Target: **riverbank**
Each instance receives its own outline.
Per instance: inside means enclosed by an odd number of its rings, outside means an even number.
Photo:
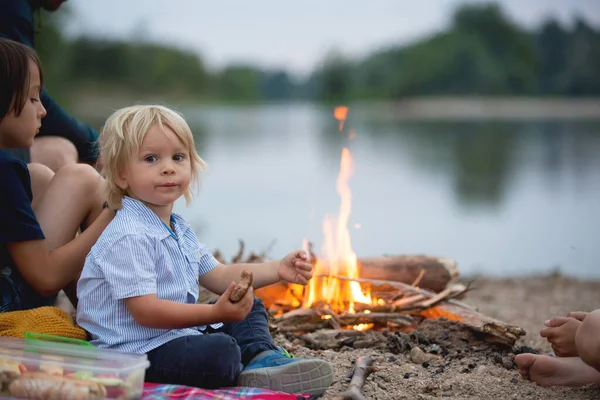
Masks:
[[[526,120],[600,120],[600,98],[551,98],[507,97],[413,97],[391,102],[352,102],[348,104],[351,110],[350,118],[365,117],[371,120],[390,121],[388,120],[407,121],[437,120],[442,121],[497,120],[515,121]],[[68,100],[69,107],[74,114],[84,119],[104,119],[115,109],[136,103],[159,103],[182,109],[226,107],[248,109],[267,106],[276,106],[285,109],[292,107],[304,107],[311,105],[324,108],[329,112],[334,105],[296,101],[285,101],[274,103],[255,102],[251,103],[220,103],[196,100],[189,98],[160,95],[137,95],[125,93],[113,94],[98,92],[82,92],[72,96]]]
[[[345,390],[348,384],[346,377],[353,367],[353,363],[360,355],[374,355],[380,358],[374,365],[379,369],[367,378],[363,392],[368,399],[429,399],[447,397],[455,399],[499,399],[563,400],[567,398],[589,400],[600,398],[600,388],[542,388],[531,382],[522,379],[512,361],[514,354],[512,350],[500,352],[474,341],[460,340],[464,332],[450,330],[450,353],[460,353],[450,357],[446,356],[438,366],[434,361],[426,366],[412,362],[409,351],[397,353],[388,344],[379,348],[361,349],[344,348],[338,352],[330,350],[312,351],[300,346],[294,353],[297,357],[322,357],[330,361],[334,368],[334,382],[323,398],[330,398]],[[468,293],[465,301],[478,307],[482,313],[525,329],[528,333],[517,342],[516,349],[526,345],[543,354],[551,351],[549,344],[538,335],[544,320],[550,317],[566,315],[569,311],[579,310],[586,311],[600,307],[600,281],[584,281],[558,276],[536,276],[525,278],[492,279],[483,277],[476,280],[476,289]],[[435,335],[432,331],[436,325],[422,328],[421,332],[426,337]],[[431,346],[421,345],[425,350]]]

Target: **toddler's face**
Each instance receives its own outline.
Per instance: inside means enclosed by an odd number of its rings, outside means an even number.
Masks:
[[[166,126],[160,127],[156,125],[149,129],[140,147],[139,153],[130,161],[128,167],[123,175],[119,177],[119,186],[127,191],[129,195],[143,202],[152,209],[155,207],[170,206],[183,195],[190,185],[191,173],[191,163],[189,151],[172,130]]]

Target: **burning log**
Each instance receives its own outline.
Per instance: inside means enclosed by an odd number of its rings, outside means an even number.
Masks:
[[[494,343],[499,343],[513,346],[518,339],[526,334],[524,330],[518,326],[510,325],[492,318],[473,310],[464,308],[453,304],[446,303],[442,303],[433,308],[429,308],[421,311],[420,315],[426,318],[447,318],[458,322],[474,331],[484,334],[484,338],[487,342]]]
[[[406,314],[390,312],[384,313],[367,312],[361,313],[351,313],[336,315],[327,310],[309,308],[307,309],[297,309],[286,313],[274,319],[279,331],[284,333],[289,332],[311,332],[320,329],[333,328],[337,330],[344,328],[348,329],[361,324],[375,324],[386,327],[391,323],[394,327],[411,327],[418,319]]]
[[[372,356],[367,356],[363,357],[359,357],[356,362],[351,381],[346,391],[334,397],[335,400],[364,400],[365,398],[362,393],[362,388],[364,385],[365,380],[368,374],[373,371],[372,365],[376,359]]]
[[[429,256],[405,256],[399,255],[358,259],[359,269],[359,277],[356,281],[376,284],[386,291],[395,290],[397,283],[403,283],[405,289],[413,284],[417,285],[426,292],[442,292],[449,283],[457,279],[459,274],[456,262],[448,259]],[[289,285],[283,281],[275,284],[255,290],[255,295],[263,300],[265,307],[269,309],[278,302],[285,301],[284,299],[294,299],[295,304],[287,304],[291,309],[299,306],[303,299],[302,291],[303,287],[296,285]],[[275,308],[285,308],[286,304],[278,303]],[[314,280],[320,276],[314,276]]]

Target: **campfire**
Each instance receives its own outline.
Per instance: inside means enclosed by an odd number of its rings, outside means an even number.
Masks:
[[[352,155],[348,147],[344,147],[341,154],[340,170],[336,185],[340,200],[340,208],[337,218],[325,217],[323,222],[324,242],[320,256],[316,256],[311,243],[305,239],[304,246],[314,266],[314,276],[307,286],[281,283],[254,291],[273,316],[274,330],[295,335],[330,329],[340,338],[371,331],[413,331],[423,320],[443,318],[466,325],[495,342],[512,344],[525,333],[521,329],[492,319],[480,313],[473,307],[456,299],[466,294],[471,286],[456,283],[459,275],[456,261],[444,258],[420,255],[412,255],[360,258],[353,251],[348,226],[352,205],[352,195],[349,184],[354,168]],[[240,241],[240,251],[230,262],[254,262],[264,260],[265,254],[257,255],[252,253],[243,261],[244,245]],[[339,121],[339,132],[343,134],[348,107],[341,106],[334,109],[334,117]],[[352,139],[357,135],[351,130],[347,138]],[[222,257],[218,252],[214,255],[223,262]]]
[[[488,317],[461,300],[471,288],[471,282],[464,284],[458,282],[459,273],[457,263],[450,259],[425,255],[402,255],[360,258],[354,253],[348,228],[351,206],[351,191],[348,183],[354,168],[351,151],[346,146],[341,153],[340,170],[336,185],[341,200],[338,218],[325,217],[323,222],[324,242],[319,257],[314,253],[312,243],[304,239],[304,246],[314,267],[313,279],[305,286],[281,282],[254,291],[255,295],[262,299],[270,314],[271,333],[286,350],[293,352],[302,346],[315,350],[381,348],[394,354],[410,352],[410,360],[426,368],[430,361],[440,364],[434,373],[442,370],[445,362],[464,353],[454,342],[470,346],[483,343],[487,346],[473,347],[481,351],[491,349],[495,362],[512,367],[512,359],[503,359],[494,349],[499,347],[512,349],[517,339],[525,334],[523,329]],[[361,389],[368,374],[378,368],[371,364],[381,360],[374,355],[358,357],[346,378],[350,382],[346,391],[339,394],[335,399],[364,399]],[[269,249],[261,254],[252,253],[244,257],[244,242],[240,240],[240,251],[228,262],[264,262]],[[345,106],[334,109],[334,116],[339,122],[339,132],[343,133],[348,110]],[[206,295],[206,290],[201,287],[199,302],[205,302],[219,297],[213,294]],[[223,263],[228,263],[217,250],[213,255]],[[351,130],[347,139],[352,139],[357,135]]]

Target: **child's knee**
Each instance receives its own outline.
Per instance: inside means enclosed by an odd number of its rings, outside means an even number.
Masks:
[[[70,164],[63,167],[57,172],[56,176],[67,184],[73,186],[73,189],[79,189],[87,194],[92,193],[100,187],[101,182],[101,178],[98,172],[92,167],[90,165],[78,163],[79,164]]]
[[[578,329],[575,338],[578,354],[585,363],[599,370],[600,370],[600,310],[596,310],[588,314]]]

